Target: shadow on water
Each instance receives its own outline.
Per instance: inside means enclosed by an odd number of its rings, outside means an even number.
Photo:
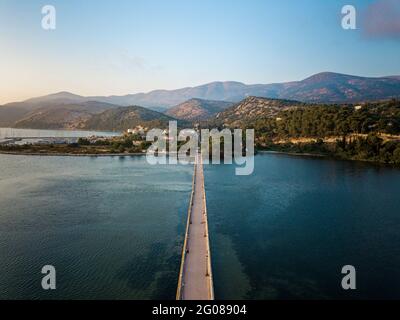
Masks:
[[[122,280],[126,281],[133,292],[138,291],[149,292],[146,298],[151,299],[164,299],[173,300],[175,297],[175,289],[176,291],[178,268],[171,268],[172,265],[178,266],[180,261],[180,255],[175,252],[171,252],[170,248],[164,243],[153,243],[146,254],[142,254],[135,257],[118,273],[118,277]]]

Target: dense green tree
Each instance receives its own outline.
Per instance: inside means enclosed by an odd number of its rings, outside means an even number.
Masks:
[[[400,143],[394,151],[393,154],[393,162],[396,164],[400,164]]]
[[[90,141],[88,139],[84,138],[79,138],[77,142],[78,144],[83,146],[84,145],[90,145]]]

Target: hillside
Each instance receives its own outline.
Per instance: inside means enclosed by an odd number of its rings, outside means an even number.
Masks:
[[[146,93],[129,94],[120,96],[90,96],[86,97],[67,92],[61,92],[20,102],[5,105],[5,106],[29,109],[41,107],[48,103],[61,104],[79,103],[89,101],[98,101],[123,106],[138,105],[159,111],[171,108],[193,98],[207,100],[239,102],[249,96],[255,96],[269,98],[295,100],[305,102],[330,103],[346,103],[366,101],[375,101],[393,98],[400,98],[400,76],[396,75],[381,77],[364,77],[328,72],[323,72],[311,76],[303,80],[280,83],[248,85],[240,82],[230,81],[223,82],[219,81],[193,87],[189,87],[172,90],[156,90]]]
[[[294,101],[249,97],[240,103],[218,114],[213,119],[202,123],[202,127],[228,127],[232,129],[240,127],[251,128],[255,130],[255,143],[257,148],[263,150],[293,153],[324,155],[341,159],[370,161],[396,165],[400,165],[400,100],[395,99],[371,103],[339,105],[335,104],[306,104]]]
[[[170,108],[166,113],[171,116],[186,120],[201,121],[229,106],[228,101],[238,103],[250,96],[256,96],[270,99],[269,108],[273,99],[301,101],[307,103],[355,103],[385,100],[393,98],[400,98],[400,76],[392,76],[377,78],[371,78],[324,72],[312,76],[304,80],[284,83],[248,85],[238,82],[215,82],[195,87],[191,87],[174,90],[158,90],[147,93],[131,94],[123,96],[110,96],[86,97],[67,92],[61,92],[44,96],[7,104],[0,106],[0,127],[11,127],[16,125],[20,127],[49,128],[71,128],[80,127],[88,118],[88,114],[97,113],[106,109],[114,109],[120,106],[138,105],[159,111],[164,111]],[[86,108],[88,103],[94,104],[90,111]],[[238,110],[238,114],[248,117],[245,112]],[[73,111],[69,110],[64,106],[75,106]]]
[[[53,106],[36,109],[28,113],[21,119],[17,121],[12,126],[18,128],[43,129],[79,129],[83,127],[85,122],[92,117],[92,115],[103,112],[103,111],[118,107],[113,105],[92,101],[94,102],[86,102],[78,104],[62,105]]]
[[[262,119],[256,119],[252,124],[258,133],[270,137],[274,137],[283,138],[287,137],[291,138],[308,137],[321,138],[329,136],[344,136],[354,134],[367,134],[374,133],[379,134],[396,135],[400,134],[400,100],[391,100],[373,103],[367,103],[356,107],[352,105],[343,106],[339,107],[334,105],[316,105],[312,107],[301,107],[293,109],[282,110],[274,117]]]
[[[250,124],[255,130],[257,148],[275,151],[295,153],[316,153],[343,159],[354,160],[370,161],[396,165],[400,165],[400,100],[393,100],[364,104],[359,106],[349,105],[339,107],[335,105],[316,105],[312,107],[300,107],[279,112],[276,117],[255,120]]]
[[[187,101],[172,108],[167,110],[165,113],[166,114],[177,119],[192,121],[199,121],[204,120],[229,107],[233,105],[233,103],[229,102],[198,99],[193,98]]]
[[[84,123],[82,129],[106,131],[120,131],[135,127],[139,125],[149,128],[164,128],[168,126],[168,122],[176,119],[161,113],[137,106],[132,106],[130,107],[120,107],[115,109],[107,110],[99,114],[94,115]]]
[[[40,129],[65,128],[75,128],[80,126],[74,124],[74,119],[78,119],[81,117],[86,118],[88,114],[93,114],[101,112],[105,110],[120,107],[115,105],[104,102],[91,101],[84,97],[65,92],[61,92],[55,94],[34,98],[19,102],[15,102],[0,106],[0,126],[5,127],[34,128]]]
[[[13,127],[16,121],[17,121],[21,119],[30,111],[22,108],[15,108],[11,106],[0,106],[0,127]]]
[[[252,123],[257,120],[275,117],[280,112],[284,110],[294,109],[295,108],[305,106],[305,104],[300,102],[287,100],[269,99],[257,97],[248,97],[239,103],[217,114],[208,122],[213,125],[233,127],[241,127]]]

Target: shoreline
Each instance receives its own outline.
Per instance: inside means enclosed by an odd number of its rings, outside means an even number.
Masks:
[[[315,157],[322,158],[330,158],[330,156],[328,155],[315,153],[299,153],[283,151],[264,150],[257,150],[257,153],[272,154],[279,154],[283,155],[300,156]]]
[[[382,166],[394,168],[399,168],[396,164],[385,163],[364,159],[366,160],[358,159],[346,159],[332,156],[324,154],[312,153],[298,153],[281,151],[263,150],[257,150],[255,155],[260,154],[268,154],[283,155],[299,157],[305,157],[323,159],[330,159],[335,161],[358,162],[366,164],[366,163],[371,164],[377,166]],[[146,153],[119,153],[111,154],[107,153],[91,154],[87,154],[57,153],[27,153],[11,151],[4,151],[0,150],[0,155],[26,156],[41,157],[39,156],[46,157],[85,157],[94,158],[98,157],[102,158],[109,157],[131,157],[146,156]]]
[[[91,153],[75,153],[77,154],[71,153],[59,153],[53,152],[55,153],[47,152],[40,153],[32,152],[28,152],[6,151],[0,150],[0,154],[9,155],[14,155],[37,156],[59,156],[82,157],[97,157],[120,156],[145,156],[147,153],[97,153],[99,154]],[[329,158],[329,155],[308,153],[298,153],[279,151],[261,150],[257,150],[255,154],[277,154],[299,156],[303,156],[325,158]]]
[[[24,128],[6,127],[0,127],[0,129],[7,130],[16,130],[35,131],[51,131],[60,132],[64,131],[69,132],[84,132],[93,133],[91,132],[102,133],[119,134],[123,132],[121,131],[112,131],[104,130],[106,131],[98,130],[85,129],[73,128],[66,128],[48,129],[28,128]]]
[[[337,161],[354,162],[352,163],[356,162],[364,164],[369,164],[374,166],[394,168],[396,169],[400,169],[399,165],[389,163],[385,163],[366,159],[348,159],[344,158],[336,157],[332,155],[319,154],[305,153],[294,153],[281,151],[277,151],[259,150],[258,153],[262,154],[268,154],[285,155],[299,157],[306,157],[322,159]]]
[[[0,155],[4,154],[5,155],[12,155],[33,156],[52,156],[73,157],[116,157],[114,156],[120,157],[141,156],[146,156],[147,154],[146,152],[138,153],[97,153],[99,154],[91,153],[86,153],[88,154],[80,153],[75,154],[71,153],[48,153],[46,152],[42,153],[22,152],[8,151],[4,151],[0,150]],[[162,153],[160,155],[169,155],[172,153]]]
[[[124,153],[106,154],[108,153],[90,154],[85,154],[59,153],[30,153],[16,152],[0,151],[0,155],[2,154],[7,155],[11,155],[32,156],[47,156],[78,157],[112,157],[116,156],[119,157],[140,156],[144,156],[147,154],[145,153],[129,153],[131,154]]]

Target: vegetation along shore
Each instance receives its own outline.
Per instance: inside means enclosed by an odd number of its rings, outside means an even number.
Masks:
[[[216,101],[192,100],[174,108],[172,113],[176,118],[162,118],[163,122],[161,128],[165,128],[171,119],[178,120],[179,128],[214,129],[255,129],[255,151],[272,151],[297,154],[321,155],[340,159],[370,161],[400,166],[400,100],[394,99],[354,104],[315,104],[288,100],[253,97],[248,97],[238,103],[221,105],[216,109]],[[131,108],[127,107],[126,113],[121,107],[117,114],[113,113],[113,117],[102,117],[102,128],[124,131],[121,136],[109,137],[82,138],[72,143],[0,143],[0,152],[17,154],[98,155],[117,155],[144,154],[151,143],[145,140],[147,131],[160,125],[156,113],[152,113],[152,121],[142,121],[143,116],[131,112]],[[207,116],[195,117],[189,111],[194,103],[196,114],[202,113],[202,108],[207,109]]]

